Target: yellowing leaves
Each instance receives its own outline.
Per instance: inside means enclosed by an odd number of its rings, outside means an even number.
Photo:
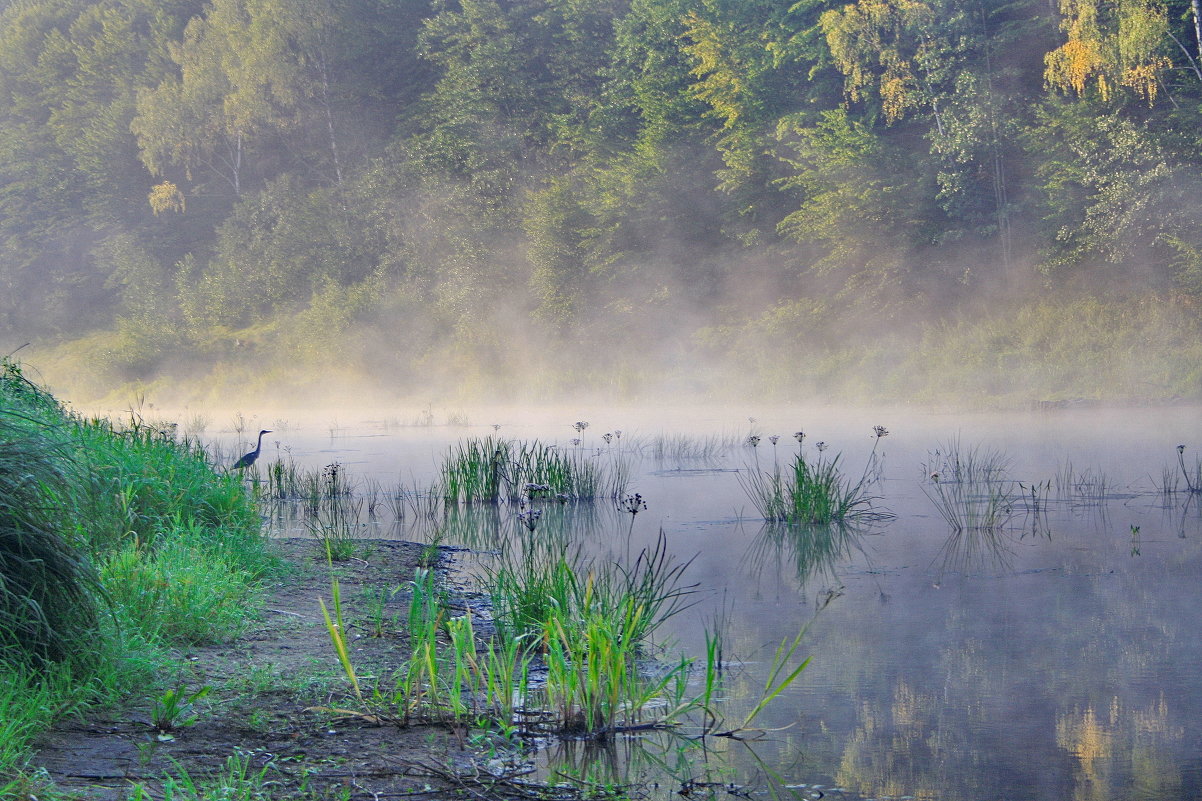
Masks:
[[[1092,75],[1097,77],[1098,87],[1103,99],[1108,99],[1109,91],[1103,68],[1105,62],[1096,43],[1082,40],[1070,40],[1065,45],[1050,53],[1045,58],[1045,79],[1050,85],[1060,88],[1071,87],[1079,96],[1085,93],[1087,83]]]
[[[916,0],[860,0],[841,9],[833,9],[822,14],[819,23],[837,67],[844,74],[846,98],[853,103],[862,100],[866,90],[875,87],[881,98],[882,108],[888,124],[902,118],[909,109],[919,107],[923,101],[922,81],[919,76],[924,58],[930,55],[929,27],[935,19],[935,12],[927,3]]]
[[[148,197],[149,203],[155,216],[162,212],[173,211],[181,213],[185,211],[185,197],[175,184],[169,181],[165,181],[153,187]]]
[[[1160,75],[1173,65],[1163,51],[1169,40],[1168,16],[1163,0],[1121,0],[1117,3],[1104,5],[1098,0],[1061,0],[1060,9],[1062,16],[1061,28],[1066,34],[1066,43],[1045,56],[1045,81],[1052,88],[1084,95],[1092,82],[1102,100],[1109,100],[1114,87],[1120,85],[1131,89],[1150,104],[1155,100],[1160,84]]]

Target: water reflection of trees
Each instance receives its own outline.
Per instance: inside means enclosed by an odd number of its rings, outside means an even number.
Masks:
[[[1172,756],[1184,738],[1185,727],[1173,721],[1164,696],[1147,706],[1126,707],[1115,698],[1104,713],[1097,714],[1092,706],[1056,714],[1056,744],[1074,758],[1073,777],[1075,799],[1108,799],[1118,797],[1124,787],[1133,786],[1139,789],[1138,798],[1183,798],[1184,778],[1179,762]]]

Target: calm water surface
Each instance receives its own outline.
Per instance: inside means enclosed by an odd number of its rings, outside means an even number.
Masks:
[[[699,584],[698,604],[669,621],[662,637],[673,652],[702,653],[703,631],[721,617],[727,633],[726,717],[736,723],[757,702],[775,646],[808,625],[802,650],[813,659],[806,672],[755,721],[767,734],[752,742],[640,737],[601,755],[577,743],[550,745],[540,756],[544,771],[574,766],[594,778],[660,782],[652,797],[675,798],[686,779],[693,797],[727,797],[725,782],[756,797],[970,799],[1202,799],[1202,515],[1198,495],[1160,493],[1166,469],[1178,472],[1176,446],[1184,443],[1187,467],[1202,454],[1202,410],[1177,408],[958,417],[847,410],[764,412],[752,424],[745,412],[593,411],[542,415],[473,411],[470,426],[409,426],[345,414],[337,424],[298,426],[265,418],[264,460],[284,452],[310,468],[337,462],[358,478],[428,487],[450,445],[466,437],[501,436],[571,445],[576,420],[590,421],[579,448],[606,449],[601,434],[621,428],[624,453],[633,456],[630,491],[642,493],[649,507],[632,520],[608,501],[568,512],[594,552],[620,560],[653,543],[661,529],[678,559],[693,559],[686,578]],[[807,447],[822,439],[850,476],[859,477],[873,448],[875,424],[891,432],[876,445],[881,458],[876,507],[897,516],[888,522],[830,534],[762,524],[734,472],[793,458],[793,432],[805,429]],[[1039,509],[1018,501],[1003,532],[955,534],[931,500],[933,471],[948,482],[947,445],[958,437],[961,456],[973,448],[1005,457],[1005,487],[1020,495],[1041,482]],[[740,443],[753,430],[764,438],[755,450],[743,445],[708,459],[654,459],[647,448],[657,435],[721,436]],[[451,539],[473,540],[481,522],[449,527]],[[417,539],[424,532],[380,525],[379,533]],[[517,511],[501,507],[500,524]]]

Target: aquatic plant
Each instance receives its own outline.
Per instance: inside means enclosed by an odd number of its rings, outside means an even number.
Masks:
[[[890,517],[890,513],[872,508],[875,497],[868,493],[866,473],[854,482],[844,477],[839,468],[839,455],[828,460],[820,456],[812,462],[799,452],[785,472],[775,463],[770,471],[761,470],[758,464],[737,474],[737,479],[763,519],[770,522],[817,524],[837,523],[857,519],[882,519]]]
[[[614,460],[609,471],[595,458],[578,451],[566,453],[554,446],[535,441],[527,442],[491,438],[469,439],[452,448],[441,468],[441,496],[449,503],[496,503],[504,500],[515,501],[529,496],[528,486],[544,487],[546,495],[562,495],[572,500],[591,500],[604,495],[612,495],[625,486],[629,468],[620,458]]]
[[[698,703],[685,695],[692,660],[684,658],[654,672],[643,671],[646,638],[664,621],[687,606],[685,598],[694,588],[682,586],[679,578],[688,565],[672,563],[662,534],[658,545],[642,552],[630,568],[583,558],[579,552],[541,545],[534,537],[519,557],[498,556],[504,562],[485,577],[494,608],[495,636],[482,639],[469,608],[464,615],[450,615],[447,598],[433,571],[418,569],[413,579],[407,631],[411,655],[389,685],[379,684],[369,694],[354,669],[345,633],[337,582],[333,582],[331,607],[322,604],[332,644],[364,718],[395,717],[401,721],[456,721],[468,725],[497,725],[504,731],[571,733],[578,736],[605,737],[623,728],[663,725]],[[529,671],[537,661],[545,668],[545,680],[532,686]]]
[[[637,629],[643,624],[637,607],[626,607],[622,616],[611,616],[594,609],[569,628],[562,617],[549,621],[546,631],[546,648],[544,659],[547,669],[546,683],[537,692],[549,713],[547,729],[556,733],[580,736],[605,737],[616,731],[639,727],[648,719],[662,723],[680,708],[650,711],[653,702],[660,701],[675,678],[687,675],[692,660],[684,659],[653,676],[639,672],[636,656]]]
[[[1018,496],[1015,483],[1005,476],[1010,459],[998,451],[977,446],[965,448],[957,436],[933,452],[933,459],[923,466],[929,480],[921,486],[923,491],[935,506],[937,512],[955,532],[974,531],[995,531],[1008,524],[1014,516]]]
[[[533,534],[542,515],[542,511],[538,509],[524,509],[518,514],[519,522]]]
[[[1089,505],[1100,505],[1114,489],[1105,473],[1088,468],[1078,472],[1070,461],[1066,460],[1056,473],[1053,480],[1057,497],[1062,500]]]
[[[980,445],[964,446],[957,434],[929,453],[927,460],[922,466],[924,477],[947,484],[956,483],[981,484],[1001,480],[1009,468],[1011,461],[1009,457],[1000,451]],[[1071,465],[1068,471],[1071,477]]]
[[[495,625],[504,638],[543,632],[549,617],[563,618],[565,627],[569,629],[594,612],[616,618],[637,612],[639,620],[631,645],[646,639],[662,623],[688,606],[688,597],[695,589],[680,582],[690,562],[676,562],[668,553],[666,539],[661,531],[654,546],[641,550],[630,568],[608,561],[586,558],[579,546],[567,549],[551,539],[535,538],[509,544],[501,548],[494,566],[486,569],[482,580],[492,600]]]
[[[936,481],[929,485],[923,485],[923,491],[934,504],[939,515],[956,531],[971,530],[995,530],[1009,523],[1013,516],[1015,495],[1011,487],[1005,484],[971,484],[959,482],[950,483]]]
[[[734,434],[689,435],[685,434],[659,434],[646,441],[638,442],[638,449],[642,454],[660,462],[669,461],[714,461],[735,451],[746,441],[744,437]]]
[[[362,544],[361,533],[365,525],[360,522],[363,500],[343,500],[323,505],[304,521],[309,534],[317,540],[323,552],[329,561],[345,561],[353,557]]]
[[[1178,462],[1183,476],[1185,480],[1187,491],[1192,494],[1202,493],[1202,458],[1196,459],[1192,471],[1187,469],[1184,457],[1184,453],[1186,446],[1182,444],[1177,446]]]

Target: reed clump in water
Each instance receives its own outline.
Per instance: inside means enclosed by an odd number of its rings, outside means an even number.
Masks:
[[[640,451],[658,462],[671,461],[697,461],[704,462],[715,461],[737,450],[746,439],[739,434],[692,435],[682,434],[660,434],[638,444]]]
[[[923,491],[935,506],[936,510],[954,532],[974,531],[981,532],[997,531],[1007,525],[1013,517],[1018,497],[1015,482],[1006,477],[1009,460],[1002,452],[977,446],[963,447],[958,438],[953,438],[933,453],[934,458],[924,467],[929,481],[921,486]]]
[[[767,472],[760,467],[758,453],[760,436],[752,435],[746,440],[755,454],[756,466],[738,474],[738,480],[762,517],[769,522],[824,525],[854,520],[883,519],[891,517],[890,513],[872,508],[876,497],[869,492],[877,466],[876,445],[889,431],[878,425],[874,430],[876,440],[864,472],[854,481],[844,476],[839,467],[839,454],[829,459],[824,457],[825,443],[819,443],[818,457],[808,459],[803,451],[805,436],[801,431],[794,435],[799,444],[799,450],[788,467],[782,470],[775,456],[775,443],[772,469]]]
[[[495,566],[485,572],[484,582],[492,601],[496,627],[502,637],[520,637],[534,633],[545,634],[548,617],[560,617],[569,629],[592,614],[619,618],[636,612],[640,623],[632,629],[632,644],[646,640],[662,623],[688,606],[688,598],[696,587],[681,583],[690,562],[675,562],[668,552],[666,538],[661,532],[655,545],[640,552],[631,567],[585,557],[579,548],[567,549],[553,538],[531,537],[521,542],[512,541],[500,549]]]
[[[609,466],[600,462],[593,452],[578,447],[568,451],[535,440],[528,442],[489,437],[468,439],[451,449],[441,468],[442,497],[449,503],[497,503],[528,498],[530,486],[545,488],[547,496],[583,501],[604,497],[614,497],[624,490],[628,472],[619,458]]]
[[[585,558],[577,551],[566,553],[557,545],[511,543],[522,555],[507,556],[483,578],[493,606],[492,627],[478,625],[485,617],[474,609],[454,616],[433,571],[418,570],[411,586],[408,634],[412,655],[389,686],[379,685],[369,694],[359,685],[342,632],[335,582],[334,613],[328,620],[331,641],[367,715],[404,721],[452,721],[459,725],[490,727],[507,735],[552,733],[603,739],[619,731],[669,725],[680,716],[708,705],[718,670],[720,648],[707,648],[705,688],[699,697],[689,695],[689,675],[695,661],[685,658],[650,669],[649,637],[663,621],[685,608],[693,588],[680,582],[687,565],[673,563],[662,535],[656,545],[643,551],[630,568]],[[529,681],[537,667],[541,681]]]

